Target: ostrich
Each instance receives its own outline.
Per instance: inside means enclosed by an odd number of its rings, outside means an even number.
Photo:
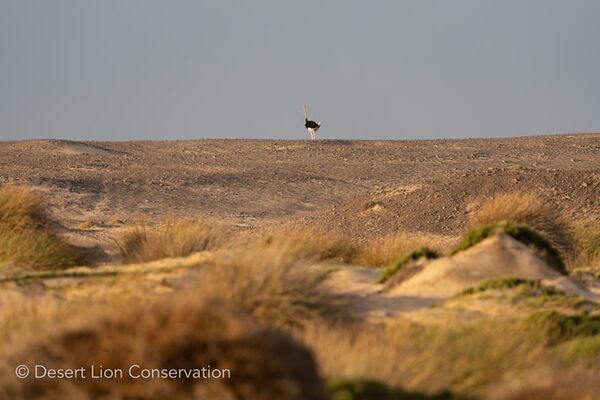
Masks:
[[[304,106],[305,126],[305,127],[308,131],[311,138],[311,140],[316,140],[316,134],[321,125],[319,121],[316,122],[308,119],[307,116],[306,106]]]

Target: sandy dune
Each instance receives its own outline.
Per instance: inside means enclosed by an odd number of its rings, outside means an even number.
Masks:
[[[536,281],[540,281],[543,285],[554,287],[572,296],[580,296],[594,302],[600,303],[600,295],[589,290],[549,267],[523,244],[504,233],[486,239],[469,249],[455,255],[428,261],[419,261],[425,264],[421,271],[401,282],[392,285],[376,283],[382,271],[371,268],[363,268],[346,266],[331,273],[326,283],[335,292],[358,297],[353,306],[359,316],[375,321],[382,321],[404,313],[426,308],[441,303],[465,290],[488,280],[503,278],[519,278]]]

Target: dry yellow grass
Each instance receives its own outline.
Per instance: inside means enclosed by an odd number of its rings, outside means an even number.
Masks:
[[[123,261],[127,263],[136,263],[157,260],[163,258],[187,256],[195,252],[216,249],[224,243],[225,238],[222,227],[214,221],[179,219],[173,219],[160,226],[156,227],[150,227],[146,225],[137,225],[133,227],[117,242]]]
[[[251,244],[251,247],[266,248],[275,248],[293,258],[319,261],[332,260],[346,262],[351,262],[356,253],[356,248],[349,239],[335,232],[328,232],[316,229],[307,228],[298,230],[284,229],[276,230],[267,234],[256,243]]]
[[[570,228],[559,211],[546,203],[533,193],[525,192],[515,192],[498,195],[484,202],[480,209],[474,215],[468,223],[472,227],[491,225],[503,222],[512,222],[529,226],[539,233],[553,245],[565,259],[571,257],[574,251],[573,241],[570,232]]]
[[[310,353],[286,335],[291,332],[311,349],[326,377],[371,379],[392,386],[431,394],[445,389],[466,395],[552,398],[554,392],[569,397],[582,393],[593,399],[600,391],[589,377],[599,373],[597,364],[591,363],[585,379],[576,375],[585,365],[579,358],[567,359],[558,351],[560,344],[549,344],[546,335],[563,335],[566,326],[572,335],[585,331],[584,343],[558,338],[587,363],[598,351],[596,318],[559,316],[542,325],[520,320],[522,316],[480,317],[476,322],[447,317],[445,308],[434,309],[436,323],[417,324],[400,318],[383,326],[350,319],[353,310],[344,297],[333,295],[320,283],[334,260],[376,266],[388,265],[416,245],[438,246],[443,241],[433,236],[400,234],[375,240],[361,248],[336,233],[312,230],[275,232],[261,239],[225,245],[228,238],[221,227],[204,221],[173,220],[157,228],[136,225],[120,242],[123,256],[130,263],[187,255],[202,250],[215,250],[183,260],[164,260],[148,264],[105,267],[110,276],[111,287],[121,286],[113,292],[99,290],[108,281],[95,283],[95,295],[78,280],[76,302],[51,300],[49,292],[44,300],[0,297],[0,394],[13,398],[28,398],[33,392],[40,398],[65,398],[101,394],[118,398],[185,398],[322,399],[327,398]],[[19,363],[40,363],[63,368],[94,364],[126,369],[133,362],[150,368],[183,367],[210,364],[214,368],[231,368],[233,379],[227,381],[193,380],[112,381],[108,380],[65,381],[16,380],[13,369]],[[483,206],[470,224],[478,225],[506,220],[517,221],[565,240],[566,225],[532,196],[511,194],[499,196]],[[20,193],[3,215],[25,230],[49,226],[39,203]],[[582,225],[572,232],[580,257],[598,260],[598,229]],[[530,384],[511,391],[515,380],[533,379],[523,371],[534,371],[546,366],[553,375],[570,377],[561,387]],[[151,288],[166,280],[177,283],[154,298]],[[183,294],[164,295],[188,287]],[[178,267],[186,273],[172,274]],[[517,195],[521,204],[513,205]]]
[[[306,321],[322,318],[333,320],[344,320],[348,317],[342,310],[343,301],[341,297],[332,295],[322,288],[321,282],[326,275],[326,270],[312,266],[304,260],[291,256],[286,248],[271,248],[264,249],[239,251],[220,255],[213,265],[203,268],[195,285],[195,291],[199,297],[225,301],[244,310],[265,325],[280,328],[301,328]]]
[[[46,212],[42,204],[42,200],[40,196],[34,192],[24,187],[8,186],[2,188],[0,192],[0,225],[5,226],[9,226],[14,229],[33,228],[49,227],[49,220]]]
[[[569,363],[559,359],[542,339],[546,331],[533,332],[524,328],[519,319],[486,319],[477,323],[459,322],[450,318],[432,325],[419,325],[400,318],[384,327],[364,324],[344,328],[318,325],[312,325],[299,334],[300,338],[314,353],[326,378],[356,378],[374,380],[390,386],[431,394],[447,390],[460,394],[485,398],[503,385],[510,388],[512,379],[518,382],[523,373],[541,368],[557,366],[557,373],[567,374],[577,381],[577,375],[570,372],[582,369],[583,364]],[[588,376],[579,381],[592,396],[600,396],[600,386],[590,384],[588,377],[600,372],[588,370]],[[577,385],[572,385],[565,393],[578,394]]]
[[[587,267],[591,269],[591,271],[600,274],[600,223],[588,222],[581,222],[574,224],[573,235],[575,243],[576,253],[569,263],[573,268],[578,267]]]
[[[431,234],[419,233],[408,234],[408,233],[401,232],[395,234],[373,239],[360,247],[353,261],[357,264],[365,266],[381,267],[385,267],[395,262],[405,254],[412,250],[420,248],[427,247],[435,250],[439,250],[444,247],[444,244],[447,240],[443,237]]]
[[[7,262],[36,269],[45,269],[69,266],[89,262],[89,258],[84,251],[68,244],[55,234],[52,228],[52,223],[48,217],[43,206],[41,198],[35,193],[25,188],[17,187],[4,187],[0,192],[0,262]]]
[[[39,339],[41,333],[48,334],[52,333],[68,316],[73,314],[75,307],[67,306],[54,300],[45,298],[41,296],[26,296],[19,292],[3,287],[0,293],[0,359],[4,359],[14,346],[18,346],[27,341]],[[42,299],[48,301],[39,301]]]

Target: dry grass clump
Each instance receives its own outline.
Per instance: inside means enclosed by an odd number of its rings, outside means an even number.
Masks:
[[[489,225],[505,222],[512,222],[529,226],[539,233],[553,245],[561,254],[564,258],[568,258],[574,251],[569,227],[561,213],[532,193],[524,192],[500,194],[485,202],[477,213],[473,216],[469,222],[470,227]]]
[[[314,361],[309,351],[286,335],[256,326],[247,317],[220,303],[202,303],[192,293],[140,306],[128,306],[119,312],[103,312],[100,316],[88,314],[66,324],[50,335],[25,343],[2,362],[0,377],[0,392],[4,398],[22,398],[55,399],[59,398],[168,399],[198,398],[207,399],[236,399],[240,398],[261,400],[282,399],[296,400],[328,398]],[[55,379],[15,378],[14,367],[21,363],[32,367],[38,363],[48,368],[76,369],[86,367],[86,379]],[[226,378],[177,378],[134,379],[127,372],[133,364],[149,370],[185,370],[206,368],[204,372],[220,369]],[[91,379],[91,366],[123,370],[123,375],[114,379]]]
[[[378,267],[386,267],[395,262],[404,254],[416,248],[428,247],[438,249],[441,245],[441,238],[434,235],[418,233],[410,234],[401,232],[394,234],[385,236],[381,238],[376,238],[371,240],[361,247],[354,258],[354,262],[359,265]]]
[[[319,261],[332,260],[347,262],[351,262],[357,252],[356,248],[349,239],[335,232],[328,232],[317,229],[309,228],[308,229],[292,230],[282,229],[274,231],[267,235],[256,244],[254,246],[265,248],[274,248],[294,258]]]
[[[344,303],[343,297],[329,294],[321,284],[327,273],[323,269],[309,265],[306,261],[296,258],[288,253],[288,248],[271,248],[263,251],[242,251],[221,255],[214,264],[203,268],[194,287],[198,297],[222,300],[241,308],[265,325],[280,328],[301,328],[307,321],[324,318],[337,321],[346,319],[347,315],[341,310]]]
[[[88,258],[82,250],[68,244],[55,234],[52,228],[52,224],[45,211],[40,197],[28,189],[17,187],[5,187],[0,192],[0,262],[7,262],[38,269],[73,266],[87,262]]]
[[[533,331],[518,319],[500,319],[488,318],[479,322],[456,324],[454,320],[449,319],[434,326],[420,325],[400,319],[384,327],[378,326],[358,325],[352,329],[335,327],[313,326],[303,332],[301,338],[313,351],[326,378],[357,378],[377,381],[390,386],[431,395],[447,390],[457,394],[486,398],[488,394],[495,391],[500,384],[509,385],[504,381],[507,377],[518,380],[520,376],[529,371],[536,370],[544,366],[556,365],[564,375],[583,366],[575,362],[560,360],[552,351],[552,345],[543,339],[550,333],[545,330]],[[594,396],[600,396],[600,388],[595,386]]]
[[[571,266],[584,267],[591,267],[596,272],[600,273],[600,223],[579,223],[574,226],[573,231],[573,235],[575,243],[576,255],[570,261]]]
[[[17,229],[34,228],[32,229],[43,228],[48,228],[50,224],[47,214],[42,204],[41,197],[27,188],[11,186],[7,186],[0,190],[0,225],[7,226]]]
[[[180,219],[173,219],[158,227],[150,227],[146,225],[137,225],[133,227],[117,242],[123,261],[127,263],[135,263],[146,262],[166,258],[187,256],[195,252],[216,249],[224,243],[224,229],[216,223],[211,221]]]
[[[499,330],[500,324],[487,323],[452,325],[442,325],[435,327],[420,326],[406,321],[399,320],[387,327],[373,327],[357,326],[355,330],[318,327],[305,333],[303,339],[315,354],[326,377],[359,377],[363,379],[377,380],[390,386],[433,394],[445,390],[466,394],[478,394],[508,371],[523,368],[530,360],[536,360],[538,350],[531,340],[526,340],[514,330],[507,329]]]

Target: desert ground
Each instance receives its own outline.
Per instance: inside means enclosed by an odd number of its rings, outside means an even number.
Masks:
[[[600,134],[572,134],[493,139],[382,141],[347,141],[207,140],[155,142],[80,142],[57,140],[0,141],[0,398],[163,399],[600,399]],[[15,366],[41,364],[59,369],[96,365],[124,368],[133,363],[155,368],[185,368],[207,365],[231,369],[231,379],[83,379],[15,378]]]

